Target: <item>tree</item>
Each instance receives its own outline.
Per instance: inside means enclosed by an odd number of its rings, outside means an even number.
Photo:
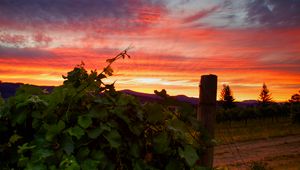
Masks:
[[[294,103],[300,103],[300,94],[299,94],[296,94],[292,95],[290,100],[289,101],[289,102]],[[300,91],[298,92],[300,93]]]
[[[263,83],[262,89],[259,96],[258,102],[264,106],[269,105],[271,102],[272,104],[272,99],[271,94],[267,87],[265,83]]]
[[[223,87],[223,88],[220,95],[220,100],[224,109],[229,109],[234,107],[235,106],[234,101],[235,100],[233,96],[232,92],[229,86],[229,85],[224,84]]]
[[[154,93],[158,96],[163,97],[161,98],[166,98],[170,96],[168,95],[166,90],[164,89],[163,88],[160,92],[156,90],[154,90]]]

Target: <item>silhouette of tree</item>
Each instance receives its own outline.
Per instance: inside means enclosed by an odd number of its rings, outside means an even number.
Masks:
[[[162,89],[160,92],[156,90],[154,90],[154,93],[158,96],[163,97],[161,98],[165,98],[169,97],[169,96],[166,91],[165,89]]]
[[[229,109],[234,107],[235,106],[234,101],[235,100],[233,96],[232,92],[229,86],[229,85],[224,84],[223,87],[223,88],[220,95],[220,100],[224,109]]]
[[[258,101],[261,105],[265,106],[270,104],[272,103],[272,99],[271,94],[267,87],[265,83],[263,83],[262,89],[260,93]]]
[[[299,94],[296,94],[292,95],[290,100],[289,101],[289,102],[294,103],[300,103],[300,94]],[[300,91],[298,92],[300,93]]]

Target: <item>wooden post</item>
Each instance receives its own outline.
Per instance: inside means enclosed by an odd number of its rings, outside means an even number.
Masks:
[[[199,102],[197,117],[197,119],[201,121],[207,131],[210,138],[214,138],[214,133],[216,105],[217,87],[217,76],[215,75],[202,75],[199,87],[200,87]],[[209,146],[206,150],[202,158],[203,164],[205,166],[211,168],[213,168],[213,146]]]

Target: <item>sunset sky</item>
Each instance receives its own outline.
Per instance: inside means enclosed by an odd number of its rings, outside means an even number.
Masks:
[[[264,81],[276,101],[285,101],[300,90],[300,0],[294,0],[0,0],[0,81],[5,82],[20,82],[41,85],[61,85],[63,80],[61,75],[65,74],[82,61],[86,64],[87,70],[96,69],[101,70],[105,65],[105,60],[114,56],[127,47],[132,46],[129,52],[131,59],[121,60],[113,65],[115,75],[109,81],[117,80],[116,85],[117,89],[130,89],[135,91],[151,93],[155,90],[166,89],[169,94],[174,95],[182,94],[195,97],[199,95],[198,88],[200,76],[206,74],[216,74],[218,78],[218,92],[225,83],[231,87],[234,96],[238,101],[250,99],[257,99]]]

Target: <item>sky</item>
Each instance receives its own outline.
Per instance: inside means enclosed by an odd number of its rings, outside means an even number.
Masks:
[[[64,75],[82,61],[86,64],[88,70],[101,70],[106,65],[105,61],[130,46],[129,52],[131,59],[120,60],[112,66],[115,74],[107,82],[116,81],[117,90],[126,89],[142,92],[151,93],[155,90],[167,89],[168,94],[175,95],[181,94],[195,97],[199,96],[199,83],[201,75],[214,74],[218,76],[218,97],[224,83],[231,87],[235,99],[239,101],[258,98],[263,82],[267,85],[275,101],[285,101],[300,90],[300,0],[294,0],[88,0],[0,0],[0,81],[5,82],[20,82],[38,85],[61,85],[63,81],[62,75]]]

